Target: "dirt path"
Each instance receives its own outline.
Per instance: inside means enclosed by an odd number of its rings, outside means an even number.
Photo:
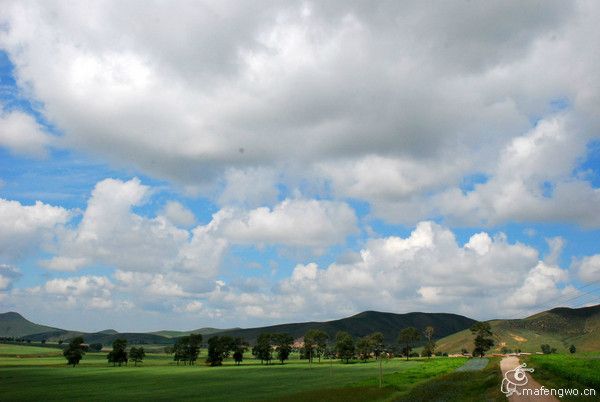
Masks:
[[[547,396],[519,395],[514,393],[507,399],[511,402],[523,402],[527,401],[538,402],[538,401],[542,402],[549,401],[558,402],[558,399],[552,396]],[[509,371],[514,369],[520,365],[519,359],[513,355],[502,359],[500,363],[500,366],[503,376]],[[526,375],[528,380],[526,385],[516,387],[520,392],[524,389],[541,389],[541,384],[534,380],[528,372]]]

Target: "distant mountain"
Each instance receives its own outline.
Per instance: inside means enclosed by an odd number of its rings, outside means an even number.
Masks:
[[[571,344],[575,345],[578,351],[600,351],[600,305],[595,306],[573,309],[564,307],[556,308],[533,315],[523,319],[495,320],[489,321],[496,341],[495,351],[500,351],[504,347],[515,350],[519,349],[530,352],[536,352],[541,350],[541,344],[548,344],[562,352],[566,352]],[[468,329],[451,335],[438,341],[438,349],[449,352],[459,352],[463,347],[470,351],[473,347],[473,336]]]
[[[275,333],[282,332],[291,334],[295,338],[301,338],[309,329],[319,329],[324,331],[333,339],[338,331],[346,331],[356,338],[375,332],[382,332],[387,343],[395,343],[401,329],[412,326],[422,331],[427,326],[433,326],[435,330],[435,337],[440,338],[470,327],[476,321],[460,315],[443,313],[423,313],[417,312],[402,314],[372,311],[366,311],[347,318],[330,321],[283,324],[256,328],[230,330],[217,333],[219,335],[226,335],[234,337],[241,337],[253,343],[261,332]]]
[[[220,329],[216,328],[208,327],[187,331],[180,331],[166,330],[151,332],[150,334],[158,335],[169,338],[176,338],[189,335],[193,333],[196,334],[200,334],[204,336],[209,336],[216,333],[233,330],[237,330],[241,328]]]
[[[36,324],[27,320],[18,313],[14,312],[0,313],[0,337],[21,337],[42,332],[55,331],[64,331],[52,327]]]
[[[301,337],[310,329],[320,329],[328,333],[332,339],[338,331],[346,331],[355,337],[362,336],[378,331],[383,333],[387,342],[394,343],[401,329],[409,326],[413,326],[421,330],[430,325],[436,329],[436,337],[442,337],[469,327],[476,321],[469,318],[455,314],[435,313],[419,313],[397,314],[371,311],[367,311],[347,318],[323,322],[309,322],[285,324],[245,329],[237,328],[230,329],[202,328],[191,331],[160,331],[152,333],[119,333],[113,330],[106,330],[94,333],[71,331],[34,324],[28,321],[16,313],[7,313],[0,316],[0,336],[9,336],[26,337],[34,341],[46,340],[51,341],[66,340],[81,335],[87,343],[101,343],[108,346],[117,338],[127,339],[129,344],[174,344],[175,338],[193,333],[200,333],[206,338],[216,334],[241,337],[250,342],[254,342],[261,332],[286,332],[297,338]],[[29,324],[28,331],[18,331],[6,332],[5,328],[17,328],[17,323],[24,329],[25,323]],[[5,316],[9,318],[2,319]]]

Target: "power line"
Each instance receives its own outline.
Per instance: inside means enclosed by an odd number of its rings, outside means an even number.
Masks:
[[[556,298],[541,304],[536,305],[542,308],[551,308],[556,307],[560,304],[569,302],[587,294],[594,293],[592,292],[600,291],[600,288],[575,296],[571,297],[573,293],[589,287],[600,283],[600,280],[597,280],[587,283],[583,286],[572,290],[569,294],[564,294]]]

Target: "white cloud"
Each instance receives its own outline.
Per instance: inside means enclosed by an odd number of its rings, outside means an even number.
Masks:
[[[39,247],[50,240],[55,234],[57,228],[67,222],[71,215],[69,211],[61,207],[51,206],[38,201],[33,205],[23,205],[19,202],[2,199],[0,197],[0,222],[2,222],[2,227],[0,230],[0,257],[12,260],[24,257],[31,251],[37,251]]]
[[[12,266],[5,264],[0,264],[0,292],[4,292],[11,289],[14,281],[20,277],[21,275],[20,271],[16,268]],[[0,297],[2,297],[2,294],[0,294]]]
[[[278,193],[276,186],[277,180],[277,175],[273,170],[267,169],[247,168],[249,169],[229,169],[225,174],[225,186],[218,200],[221,205],[229,206],[234,205],[245,207],[254,207],[266,205],[271,205],[276,202]]]
[[[519,243],[510,243],[503,234],[492,236],[484,232],[475,234],[461,247],[450,230],[431,222],[420,222],[410,235],[404,238],[394,236],[370,239],[360,253],[360,258],[346,263],[334,263],[325,268],[320,268],[314,263],[296,265],[289,277],[280,282],[273,293],[227,287],[213,290],[206,299],[205,308],[216,305],[239,316],[256,313],[272,320],[323,319],[342,316],[368,309],[388,311],[424,311],[455,312],[478,318],[510,317],[521,316],[538,311],[539,307],[564,291],[559,288],[568,280],[567,272],[556,266],[543,263],[536,249]]]
[[[55,2],[7,2],[0,44],[13,60],[19,85],[45,105],[44,114],[64,132],[64,145],[93,152],[120,163],[132,164],[148,173],[202,189],[201,181],[225,183],[224,193],[216,197],[222,205],[244,203],[250,208],[275,203],[277,181],[299,178],[311,183],[330,180],[336,195],[357,197],[373,203],[375,215],[412,224],[437,212],[423,205],[422,197],[459,184],[462,177],[476,170],[493,174],[499,151],[511,143],[516,156],[528,149],[527,139],[515,140],[530,129],[530,120],[555,113],[551,102],[564,98],[569,106],[562,112],[580,123],[568,130],[569,144],[584,145],[600,123],[597,114],[600,98],[592,89],[600,82],[596,28],[597,5],[592,2],[553,2],[534,5],[512,2],[475,6],[458,2],[435,8],[424,4],[388,3],[369,8],[346,2],[277,3],[267,6],[225,2],[172,7],[168,5],[106,2],[93,6]],[[558,185],[555,192],[560,204],[574,198],[581,210],[590,205],[586,183],[577,181]],[[501,198],[489,209],[475,198],[462,201],[475,210],[477,220],[493,221],[513,216],[516,212],[503,210]],[[573,166],[572,153],[552,153],[555,162],[547,171]],[[566,220],[580,219],[557,208],[543,208],[543,215]],[[503,195],[527,192],[516,183],[498,180]],[[518,166],[541,173],[537,158],[520,158]],[[450,210],[446,211],[460,220],[473,211]],[[449,194],[447,204],[460,196]],[[504,158],[504,167],[510,170],[510,161]]]
[[[470,225],[493,225],[508,221],[527,222],[574,222],[587,227],[600,227],[600,190],[592,187],[591,183],[572,176],[572,171],[578,158],[585,153],[585,141],[580,137],[574,136],[565,119],[556,118],[539,122],[536,127],[524,135],[516,138],[502,151],[500,158],[488,181],[482,184],[477,184],[472,191],[465,193],[458,189],[449,190],[432,199],[429,203],[451,222]]]
[[[587,256],[583,258],[575,264],[575,266],[581,279],[587,282],[600,281],[600,254],[595,254],[597,255]]]
[[[176,225],[186,227],[192,226],[195,222],[195,217],[193,213],[188,209],[180,203],[176,201],[170,201],[166,203],[163,211],[163,215],[169,220]]]
[[[17,154],[21,154],[39,157],[46,156],[46,147],[53,142],[51,137],[42,130],[33,117],[28,114],[18,111],[0,113],[0,147],[5,147]]]
[[[286,199],[272,209],[263,207],[247,211],[232,209],[224,209],[215,214],[214,219],[217,226],[217,233],[235,243],[260,244],[276,244],[324,249],[331,245],[343,243],[348,235],[357,232],[355,212],[346,203],[322,200]]]

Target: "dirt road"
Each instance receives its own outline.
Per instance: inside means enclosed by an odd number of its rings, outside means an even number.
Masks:
[[[522,386],[517,386],[516,388],[521,394],[514,393],[507,399],[511,402],[526,402],[524,401],[540,402],[553,401],[558,402],[558,399],[552,396],[543,396],[523,395],[522,389],[541,389],[541,384],[534,380],[529,373],[525,373],[527,377],[527,383]],[[520,365],[519,359],[513,355],[502,359],[500,363],[500,366],[503,376],[509,371],[514,369]],[[510,379],[510,372],[509,377]]]

